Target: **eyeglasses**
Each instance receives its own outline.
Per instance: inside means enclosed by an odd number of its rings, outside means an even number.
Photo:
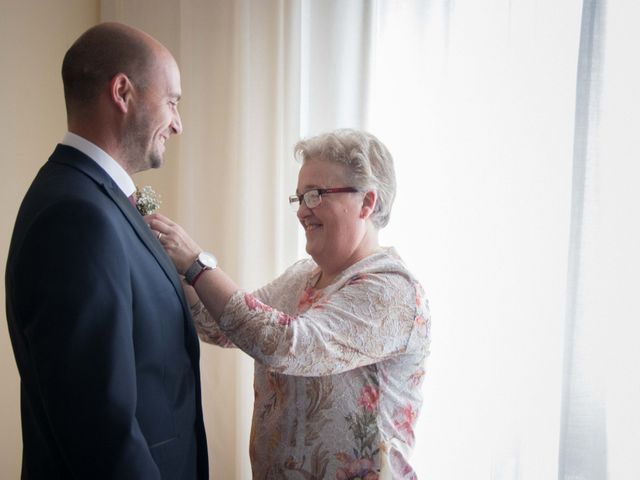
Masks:
[[[333,193],[358,192],[359,190],[353,187],[341,187],[337,188],[313,189],[299,195],[293,195],[289,196],[289,201],[290,205],[294,211],[297,211],[303,200],[305,204],[309,209],[315,208],[321,204],[323,195]]]

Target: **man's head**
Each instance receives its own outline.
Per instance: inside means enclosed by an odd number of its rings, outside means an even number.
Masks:
[[[63,60],[62,73],[69,126],[70,130],[83,136],[107,151],[130,173],[152,168],[162,166],[165,140],[171,135],[182,132],[181,120],[177,110],[177,104],[181,95],[179,70],[175,61],[167,49],[155,39],[140,30],[118,23],[102,23],[87,30],[68,50]]]

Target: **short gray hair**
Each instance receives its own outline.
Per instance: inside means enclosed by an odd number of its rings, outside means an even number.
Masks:
[[[362,131],[351,129],[341,129],[301,140],[294,146],[294,156],[303,163],[311,159],[317,158],[345,165],[349,173],[351,186],[363,191],[374,189],[377,193],[377,200],[371,219],[377,230],[385,227],[389,223],[391,209],[396,193],[396,182],[393,159],[385,145],[372,134]]]

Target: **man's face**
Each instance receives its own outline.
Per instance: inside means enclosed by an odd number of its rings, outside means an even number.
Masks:
[[[180,116],[178,112],[178,103],[181,95],[180,78],[179,70],[173,58],[168,55],[163,55],[158,61],[158,65],[150,75],[150,80],[146,90],[136,89],[136,101],[131,120],[125,131],[125,150],[132,173],[162,166],[166,140],[173,134],[178,134],[182,132],[182,126]]]

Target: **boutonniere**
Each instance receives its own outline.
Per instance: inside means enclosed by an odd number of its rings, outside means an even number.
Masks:
[[[149,186],[145,186],[141,188],[136,187],[136,207],[140,214],[144,216],[154,213],[155,211],[159,209],[161,202],[160,196]]]

